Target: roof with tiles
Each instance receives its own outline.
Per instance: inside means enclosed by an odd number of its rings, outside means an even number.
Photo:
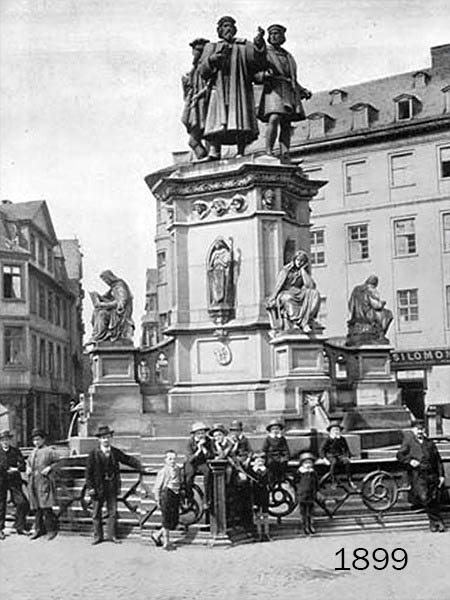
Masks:
[[[434,119],[450,120],[450,105],[444,101],[450,85],[450,44],[431,49],[432,57],[432,67],[408,72],[337,89],[314,93],[311,99],[303,102],[307,119],[294,125],[291,147],[307,144],[313,144],[323,140],[389,128],[398,128],[402,126]],[[412,96],[416,108],[414,118],[398,121],[396,111],[396,101]],[[368,105],[371,112],[370,126],[363,128],[354,126],[354,111],[362,105]],[[310,134],[310,121],[321,115],[326,115],[328,124],[322,136]],[[252,150],[257,150],[264,144],[261,135]]]

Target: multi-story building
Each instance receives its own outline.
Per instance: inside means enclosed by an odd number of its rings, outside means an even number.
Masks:
[[[379,276],[379,290],[394,314],[394,322],[388,336],[395,350],[392,357],[404,403],[416,414],[422,413],[425,404],[450,402],[450,45],[431,48],[431,67],[314,95],[306,105],[308,116],[294,131],[292,156],[302,160],[301,165],[310,178],[328,181],[311,205],[311,251],[315,279],[323,297],[322,315],[328,336],[345,336],[348,298],[354,286],[373,274]]]
[[[45,201],[14,203],[3,201],[0,205],[0,266],[1,272],[0,309],[0,403],[8,414],[10,425],[14,430],[20,444],[29,443],[32,427],[42,426],[53,440],[65,438],[70,417],[70,400],[75,398],[82,389],[82,343],[83,327],[82,320],[81,253],[77,240],[58,240]]]

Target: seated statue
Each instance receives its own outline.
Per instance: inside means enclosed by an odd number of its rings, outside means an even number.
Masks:
[[[350,318],[348,322],[348,328],[347,343],[351,344],[376,342],[381,343],[389,343],[385,336],[393,318],[393,314],[389,309],[385,308],[386,301],[382,300],[377,289],[378,283],[378,276],[372,275],[362,284],[355,286],[350,297],[349,304],[349,308]]]
[[[281,329],[286,330],[297,328],[305,332],[310,332],[314,326],[320,307],[320,295],[310,273],[310,263],[308,255],[303,251],[298,251],[290,262],[281,269],[276,282],[274,292],[267,302],[267,308],[273,329],[278,329],[277,320],[281,322]]]
[[[113,274],[109,269],[101,273],[100,277],[110,288],[105,295],[101,295],[95,291],[90,294],[94,307],[92,318],[92,325],[93,329],[92,333],[91,342],[114,342],[118,340],[131,340],[134,332],[134,324],[132,318],[133,302],[133,298],[126,282]]]

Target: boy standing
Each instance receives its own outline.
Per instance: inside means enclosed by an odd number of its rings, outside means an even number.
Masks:
[[[27,470],[29,477],[29,482],[28,486],[31,509],[36,511],[35,520],[34,531],[30,538],[32,541],[47,533],[47,539],[51,540],[55,538],[57,534],[57,518],[53,511],[53,507],[56,503],[56,486],[52,475],[52,471],[59,460],[59,457],[55,450],[45,444],[45,432],[41,429],[34,429],[31,436],[34,448],[28,459]]]
[[[269,502],[270,498],[269,485],[269,472],[266,465],[265,453],[257,453],[253,455],[253,459],[250,465],[249,473],[251,480],[252,499],[257,536],[258,541],[263,542],[271,541],[269,534]]]
[[[289,448],[286,439],[282,433],[284,425],[279,419],[273,419],[266,427],[268,434],[263,443],[262,450],[266,457],[266,462],[269,473],[269,483],[271,488],[277,483],[281,483],[285,477],[287,466],[290,456]]]
[[[177,453],[173,450],[168,450],[165,454],[165,465],[158,473],[155,482],[153,491],[157,504],[160,509],[162,517],[162,526],[158,533],[150,535],[156,546],[161,546],[166,550],[171,550],[170,537],[170,530],[174,530],[177,527],[179,518],[179,496],[182,480],[181,469],[176,463]]]
[[[342,435],[343,428],[340,421],[331,421],[327,428],[328,433],[328,437],[323,443],[320,449],[320,457],[324,463],[330,466],[329,472],[332,488],[337,486],[335,475],[338,468],[342,467],[345,473],[349,486],[355,489],[355,486],[351,479],[351,460],[350,462],[351,453],[347,441]]]
[[[318,486],[318,480],[317,475],[314,469],[314,464],[315,458],[313,454],[309,452],[302,452],[299,458],[299,467],[297,471],[295,480],[296,494],[302,520],[303,531],[307,535],[317,533],[312,522],[313,507],[317,496]]]

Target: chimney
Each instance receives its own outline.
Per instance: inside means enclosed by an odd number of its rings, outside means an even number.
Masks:
[[[431,50],[431,68],[441,70],[450,71],[450,44],[444,44],[444,45],[432,47]]]

